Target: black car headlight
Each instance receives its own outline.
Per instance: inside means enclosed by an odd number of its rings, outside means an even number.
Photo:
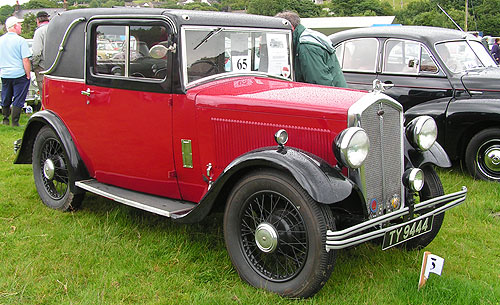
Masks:
[[[435,142],[437,138],[437,126],[433,118],[429,116],[419,116],[411,121],[407,126],[405,132],[408,139],[412,145],[417,147],[419,150],[424,151],[430,149]]]
[[[339,161],[345,166],[352,168],[359,168],[363,163],[368,155],[370,144],[368,136],[365,130],[361,128],[357,127],[351,127],[344,130],[335,138],[334,145],[334,152],[338,161]]]

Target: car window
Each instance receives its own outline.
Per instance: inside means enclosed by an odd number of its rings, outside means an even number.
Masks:
[[[336,53],[343,70],[350,71],[371,72],[375,73],[376,69],[378,49],[378,40],[374,38],[363,38],[361,39],[355,39],[347,41],[336,47]]]
[[[167,75],[167,55],[171,42],[171,38],[166,27],[157,25],[149,26],[144,26],[140,25],[134,26],[122,26],[100,25],[96,29],[95,41],[94,46],[95,50],[94,71],[98,74],[138,78],[165,79]]]
[[[427,50],[423,47],[421,47],[421,52],[420,65],[419,70],[421,74],[434,74],[438,72],[438,68],[437,65]]]
[[[291,66],[290,51],[291,37],[289,31],[222,28],[196,27],[184,27],[182,32],[183,38],[183,49],[185,61],[183,66],[185,82],[189,83],[213,75],[225,73],[245,73],[255,71],[289,78],[291,73]]]
[[[437,73],[438,70],[437,66],[429,54],[427,50],[423,47],[421,43],[415,41],[394,39],[390,39],[385,42],[384,50],[383,73],[391,73],[415,75],[419,73]]]

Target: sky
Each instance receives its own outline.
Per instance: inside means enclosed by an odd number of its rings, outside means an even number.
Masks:
[[[8,5],[12,6],[16,4],[16,0],[0,0],[0,6]],[[19,3],[22,4],[27,2],[30,0],[19,0]]]

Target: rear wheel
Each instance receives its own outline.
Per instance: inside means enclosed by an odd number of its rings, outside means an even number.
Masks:
[[[424,185],[422,189],[418,194],[418,198],[420,202],[440,196],[445,194],[444,192],[441,181],[439,177],[432,166],[426,166],[422,168],[424,175]],[[402,247],[409,250],[418,249],[424,248],[426,246],[436,237],[441,227],[444,220],[445,213],[444,212],[434,216],[433,224],[431,231],[427,233],[414,238],[402,244]],[[421,210],[418,214],[422,215],[432,210],[433,208],[429,209]]]
[[[491,129],[486,129],[476,134],[471,140],[467,146],[465,157],[465,164],[470,174],[477,179],[486,180],[491,180],[500,182],[500,129],[496,128],[489,128]]]
[[[32,164],[35,184],[40,197],[45,205],[51,208],[64,211],[72,210],[78,207],[83,199],[84,194],[73,194],[70,187],[75,184],[74,177],[70,169],[67,154],[59,138],[50,127],[46,126],[40,130],[35,140],[32,158]]]
[[[326,251],[326,231],[335,229],[334,221],[329,208],[316,202],[289,176],[277,171],[263,170],[248,175],[237,184],[230,195],[224,217],[224,230],[226,246],[233,264],[242,279],[255,287],[265,289],[289,297],[308,297],[316,293],[327,281],[333,269],[335,258],[334,250]]]

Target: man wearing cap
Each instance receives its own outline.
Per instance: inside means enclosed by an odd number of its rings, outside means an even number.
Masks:
[[[284,11],[274,16],[289,20],[293,30],[292,34],[294,57],[295,80],[299,82],[303,82],[338,87],[348,87],[331,42],[324,34],[305,28],[300,22],[300,18],[297,13],[290,11]]]
[[[47,67],[45,67],[44,54],[44,46],[49,20],[49,14],[44,11],[39,11],[36,16],[37,28],[34,33],[32,49],[33,53],[33,60],[32,58],[33,69],[35,73],[39,91],[41,96],[43,96],[43,75],[39,72],[44,71]]]
[[[30,60],[31,54],[28,44],[25,39],[18,35],[21,33],[23,19],[19,19],[12,15],[6,20],[5,25],[8,32],[0,37],[0,74],[2,82],[2,92],[1,90],[2,103],[3,125],[9,125],[9,117],[11,113],[10,108],[12,104],[12,126],[19,126],[19,118],[29,89],[31,68]]]

